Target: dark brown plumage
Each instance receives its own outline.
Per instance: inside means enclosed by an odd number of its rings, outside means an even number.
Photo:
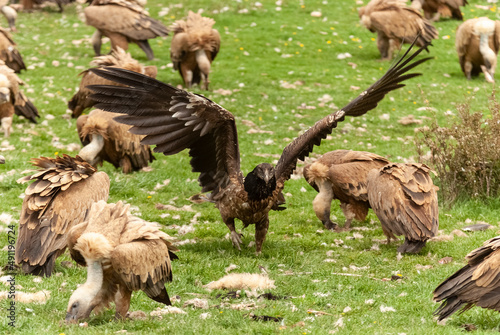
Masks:
[[[141,169],[146,166],[155,159],[148,145],[142,145],[140,142],[143,136],[133,134],[129,132],[130,126],[119,123],[113,120],[118,114],[111,113],[96,109],[90,112],[89,115],[81,115],[77,121],[77,128],[80,139],[84,147],[79,153],[80,157],[94,166],[101,165],[103,161],[108,161],[117,168],[121,168],[124,173],[130,173]]]
[[[367,184],[367,176],[369,171],[373,169],[379,169],[390,162],[383,157],[372,153],[360,151],[340,150],[334,150],[323,155],[311,164],[305,166],[304,171],[304,176],[307,181],[315,190],[319,192],[313,202],[313,208],[317,216],[322,222],[326,228],[332,230],[337,228],[337,224],[333,223],[330,218],[330,213],[331,203],[333,199],[339,199],[341,208],[346,219],[344,228],[349,229],[351,222],[354,218],[359,221],[364,221],[367,215],[370,205],[368,201]]]
[[[469,253],[466,258],[468,264],[441,283],[433,292],[435,301],[442,303],[434,313],[441,321],[459,310],[461,314],[476,305],[480,307],[500,311],[500,237],[497,236],[483,243],[483,245]]]
[[[91,206],[97,200],[107,200],[109,192],[109,178],[105,172],[96,172],[95,168],[77,156],[76,158],[65,155],[61,157],[51,158],[42,157],[33,159],[31,163],[40,169],[33,170],[33,174],[19,179],[18,182],[23,183],[33,181],[26,189],[19,224],[19,235],[17,240],[15,257],[16,263],[21,265],[23,272],[38,275],[51,276],[57,258],[63,253],[67,245],[67,234],[72,227],[84,221]]]
[[[25,65],[23,59],[21,55],[17,49],[17,45],[13,40],[11,34],[5,29],[0,27],[0,60],[3,60],[6,65],[12,69],[17,73],[21,72],[21,70],[27,70]]]
[[[268,212],[275,207],[284,184],[289,178],[296,166],[297,160],[305,158],[346,116],[359,116],[374,108],[386,93],[403,86],[400,82],[419,75],[405,73],[428,59],[423,59],[410,63],[422,49],[410,55],[408,51],[399,62],[389,69],[383,77],[342,109],[323,118],[285,147],[276,167],[266,163],[259,164],[244,178],[240,166],[240,158],[235,120],[232,114],[219,105],[202,96],[193,94],[139,74],[120,69],[107,68],[90,70],[108,79],[131,87],[93,86],[89,88],[97,92],[90,97],[100,102],[97,106],[102,109],[118,113],[127,114],[116,118],[117,121],[134,126],[129,130],[136,134],[146,135],[142,144],[156,144],[155,150],[169,156],[189,148],[192,170],[200,173],[199,180],[203,192],[211,192],[210,198],[219,210],[223,221],[231,231],[231,238],[234,245],[239,248],[241,239],[235,228],[235,218],[241,219],[245,227],[251,224],[256,224],[256,251],[260,254],[269,224]]]
[[[463,20],[463,16],[460,7],[468,4],[467,0],[412,0],[412,7],[418,8],[423,10],[426,19],[434,21],[438,21],[442,15],[444,17],[450,17],[459,20]]]
[[[368,200],[373,210],[381,222],[383,231],[389,244],[391,238],[397,240],[396,235],[403,235],[405,239],[404,244],[397,249],[399,253],[418,253],[425,245],[427,240],[435,236],[439,225],[437,191],[438,187],[434,185],[429,174],[430,168],[423,164],[411,163],[407,164],[397,163],[391,163],[379,169],[372,170],[368,173],[367,180]]]

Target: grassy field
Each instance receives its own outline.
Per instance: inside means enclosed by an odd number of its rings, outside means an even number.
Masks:
[[[431,301],[433,288],[465,264],[463,257],[487,239],[497,235],[500,212],[500,199],[461,200],[449,208],[440,208],[440,234],[448,234],[468,222],[485,221],[496,228],[441,242],[429,242],[420,254],[397,259],[396,244],[386,245],[379,242],[385,239],[377,217],[371,212],[365,222],[353,222],[354,231],[341,233],[326,232],[310,206],[316,192],[300,177],[286,183],[287,211],[271,213],[269,231],[261,256],[257,257],[253,247],[237,251],[225,237],[228,231],[212,204],[193,205],[186,199],[199,191],[196,174],[191,173],[187,153],[183,152],[172,158],[157,154],[151,170],[125,175],[106,162],[102,168],[111,178],[110,202],[123,200],[133,205],[133,212],[145,219],[161,223],[168,234],[192,242],[180,246],[179,259],[173,263],[174,281],[167,285],[169,295],[181,297],[174,305],[182,308],[187,314],[167,314],[161,319],[114,321],[114,309],[90,317],[87,328],[63,324],[68,300],[76,285],[85,281],[86,269],[77,266],[65,267],[60,262],[71,260],[67,253],[58,260],[55,275],[41,280],[20,274],[16,275],[18,290],[24,292],[50,291],[50,298],[43,304],[16,302],[16,328],[8,327],[7,311],[9,299],[0,300],[0,329],[13,334],[81,334],[85,333],[184,334],[286,333],[297,334],[452,334],[460,332],[464,323],[475,324],[478,334],[498,333],[500,323],[499,313],[476,308],[449,319],[446,325],[437,325],[431,313],[439,306]],[[247,173],[259,162],[276,162],[284,146],[319,119],[346,104],[388,70],[390,62],[380,62],[374,35],[360,25],[356,9],[362,2],[349,0],[279,1],[181,1],[171,3],[149,0],[147,7],[150,13],[167,25],[185,16],[189,10],[204,9],[204,15],[214,18],[222,39],[221,50],[212,68],[210,93],[196,90],[234,113],[239,131],[243,173]],[[26,185],[16,184],[32,157],[77,154],[79,149],[75,120],[69,119],[66,104],[79,85],[78,73],[89,66],[93,53],[89,40],[94,30],[78,20],[76,5],[68,5],[63,15],[51,9],[19,14],[18,32],[14,37],[29,69],[19,76],[28,84],[23,88],[40,111],[41,119],[37,126],[15,117],[12,137],[1,140],[0,150],[8,162],[0,168],[1,217],[0,266],[7,263],[7,221],[17,224]],[[460,70],[454,46],[455,31],[460,22],[445,20],[435,23],[440,35],[428,53],[435,58],[416,69],[424,75],[408,82],[407,86],[389,94],[379,106],[363,117],[346,119],[311,157],[336,149],[368,150],[398,162],[418,160],[414,143],[415,130],[436,117],[443,126],[456,117],[455,104],[469,101],[472,110],[487,110],[488,101],[496,86],[486,83],[483,76],[468,82]],[[277,286],[271,293],[289,298],[274,301],[245,298],[224,302],[217,295],[224,292],[209,292],[202,286],[220,278],[231,263],[239,267],[232,272],[260,273],[259,266],[264,267]],[[156,57],[150,62],[136,45],[130,47],[132,56],[145,64],[159,66],[158,79],[176,85],[182,85],[181,77],[171,69],[169,54],[170,37],[150,41]],[[481,16],[498,17],[500,10],[484,8],[486,1],[470,0],[463,10],[466,19]],[[141,310],[148,314],[162,306],[138,291],[132,298],[131,311]],[[183,307],[184,302],[194,298],[208,299],[210,309],[204,310]],[[158,203],[178,206],[191,205],[192,211],[162,211],[155,208]],[[251,320],[249,313],[284,318],[278,323]],[[410,114],[423,123],[404,126],[397,121]],[[254,240],[252,226],[244,231],[244,246]],[[337,202],[331,208],[341,225],[345,221]],[[184,235],[177,234],[178,227],[192,224],[194,230]],[[251,310],[232,309],[231,304],[254,304]],[[452,263],[438,263],[443,257],[453,257]],[[312,11],[321,11],[322,17],[311,17]],[[154,188],[169,179],[168,187]],[[428,106],[435,108],[435,113],[421,109]],[[388,281],[394,275],[402,279]],[[350,57],[339,59],[346,52]]]

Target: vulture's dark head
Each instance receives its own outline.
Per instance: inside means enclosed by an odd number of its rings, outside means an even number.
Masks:
[[[253,171],[247,174],[244,181],[244,186],[245,190],[248,194],[249,200],[261,200],[271,196],[273,192],[276,188],[276,184],[275,169],[271,164],[267,163],[261,163],[255,167]]]

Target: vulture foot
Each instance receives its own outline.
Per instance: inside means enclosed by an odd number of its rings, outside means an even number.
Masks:
[[[332,231],[337,231],[338,227],[338,225],[329,220],[325,222],[323,222],[325,228]]]
[[[242,240],[241,238],[243,235],[236,232],[237,231],[232,231],[231,234],[231,240],[234,247],[241,251],[241,249],[240,245],[242,244]]]

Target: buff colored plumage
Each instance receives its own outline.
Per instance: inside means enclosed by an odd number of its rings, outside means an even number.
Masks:
[[[0,60],[3,60],[6,65],[12,69],[17,73],[21,72],[21,70],[27,70],[25,65],[23,59],[21,55],[17,49],[17,45],[13,40],[11,34],[5,29],[0,27]]]
[[[438,21],[442,17],[450,17],[459,20],[463,20],[463,16],[460,7],[468,4],[467,0],[412,0],[412,7],[423,10],[425,18],[432,21]]]

